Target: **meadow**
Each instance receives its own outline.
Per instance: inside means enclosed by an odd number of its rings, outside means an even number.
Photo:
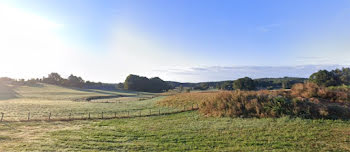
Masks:
[[[255,118],[224,118],[204,117],[195,112],[185,112],[182,113],[164,116],[145,117],[125,119],[102,120],[86,121],[52,122],[22,122],[4,123],[0,124],[0,128],[1,132],[0,137],[0,151],[350,151],[350,124],[348,121],[334,120],[312,120],[286,117],[274,119],[270,118],[259,119]]]
[[[132,115],[139,115],[140,111],[144,115],[153,111],[153,113],[165,112],[171,112],[177,109],[172,108],[162,107],[153,104],[154,100],[157,100],[161,98],[155,94],[139,92],[114,91],[94,90],[77,90],[46,84],[42,84],[39,86],[21,86],[14,89],[17,95],[17,96],[11,99],[3,100],[0,101],[0,113],[4,113],[3,121],[19,121],[28,120],[28,115],[30,120],[40,119],[41,120],[48,119],[51,112],[51,119],[88,118],[90,112],[90,118],[102,118],[102,112],[104,112],[104,118],[108,117]],[[89,100],[88,102],[85,98],[102,97],[101,99]],[[114,98],[102,98],[105,97],[109,97],[111,96]],[[145,102],[138,102],[143,100]]]
[[[278,118],[242,118],[220,117],[209,117],[202,114],[197,110],[164,115],[104,120],[96,119],[90,120],[56,121],[30,121],[0,122],[0,151],[350,151],[350,121],[345,120],[311,119],[294,118],[286,116]],[[37,111],[41,114],[50,111],[64,112],[81,111],[120,111],[122,115],[127,110],[143,110],[142,112],[149,113],[149,109],[179,110],[183,106],[170,106],[174,108],[159,104],[167,98],[174,98],[174,96],[166,97],[153,94],[138,92],[114,92],[100,93],[106,91],[77,90],[48,85],[41,88],[35,88],[25,87],[14,90],[17,94],[16,98],[0,100],[0,108],[7,113],[13,112],[14,114]],[[74,100],[89,97],[119,95],[129,95],[120,98],[102,99],[88,101]],[[218,92],[194,93],[196,98],[210,96]],[[180,105],[185,105],[189,106],[196,102],[190,97],[186,97],[187,104],[184,99]]]

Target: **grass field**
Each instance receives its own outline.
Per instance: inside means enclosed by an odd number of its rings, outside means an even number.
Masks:
[[[350,151],[350,122],[339,120],[313,120],[287,117],[279,118],[222,118],[206,117],[195,111],[167,115],[119,119],[99,120],[51,121],[13,122],[0,122],[0,151]],[[46,85],[35,88],[23,87],[13,91],[18,95],[10,99],[0,100],[0,109],[6,113],[15,115],[22,114],[26,117],[26,111],[37,112],[37,115],[44,115],[48,112],[66,113],[77,111],[85,111],[96,112],[112,110],[119,111],[121,115],[127,110],[141,110],[145,113],[149,113],[149,109],[159,109],[157,102],[164,97],[145,98],[156,94],[128,92],[108,92],[104,94],[99,90],[76,90]],[[111,95],[128,94],[128,97],[96,100],[88,102],[78,102],[73,99],[91,96]]]
[[[101,117],[103,111],[104,113],[104,117],[109,117],[114,116],[116,112],[119,115],[126,115],[128,110],[130,115],[138,115],[140,111],[144,114],[149,114],[149,110],[153,110],[155,112],[159,110],[164,111],[171,111],[175,108],[168,109],[170,108],[160,107],[155,105],[153,101],[163,97],[156,97],[155,94],[145,93],[114,91],[92,90],[76,90],[50,85],[42,84],[39,86],[32,87],[24,86],[14,89],[17,95],[17,97],[5,100],[0,100],[0,112],[4,113],[4,120],[8,121],[19,120],[27,120],[29,115],[30,119],[48,119],[49,113],[52,113],[51,119],[64,118],[77,118],[88,117],[88,113],[90,113],[92,117]],[[96,96],[117,96],[122,95],[127,97],[104,99],[100,99],[88,101],[74,101],[77,99]],[[145,100],[142,102],[138,101]]]
[[[0,146],[2,151],[113,151],[262,151],[266,150],[271,151],[350,151],[350,123],[345,121],[292,119],[287,117],[274,119],[206,118],[199,115],[195,112],[185,112],[185,113],[163,116],[123,119],[88,121],[54,122],[20,122],[0,124]]]

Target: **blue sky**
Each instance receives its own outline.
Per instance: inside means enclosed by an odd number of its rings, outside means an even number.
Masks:
[[[239,0],[175,0],[171,1],[161,0],[17,0],[0,0],[0,5],[3,9],[1,21],[6,24],[0,27],[3,31],[2,43],[13,44],[0,47],[2,54],[6,60],[0,61],[0,76],[25,77],[40,77],[52,71],[58,72],[64,75],[77,74],[89,80],[108,82],[120,82],[130,73],[151,76],[160,76],[166,80],[189,81],[195,82],[213,80],[234,79],[242,75],[254,77],[291,76],[304,76],[310,74],[299,70],[300,66],[311,65],[320,68],[326,68],[335,65],[350,65],[350,0]],[[257,73],[253,72],[243,73],[239,71],[219,71],[228,67],[251,67],[269,67],[295,67],[295,72],[288,72],[277,75],[264,72]],[[216,75],[212,76],[208,73],[198,73],[195,69],[201,68],[214,69]],[[19,61],[15,61],[18,54],[23,54]],[[191,69],[183,75],[178,74],[187,69]],[[20,31],[34,31],[25,35]],[[14,37],[10,41],[7,37]]]

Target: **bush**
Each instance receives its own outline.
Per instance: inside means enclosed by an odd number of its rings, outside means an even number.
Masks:
[[[348,89],[340,88],[335,88],[331,89],[324,87],[316,85],[318,84],[312,83],[306,83],[304,84],[300,83],[294,85],[291,90],[291,96],[295,98],[298,98],[304,100],[316,101],[335,102],[339,102],[341,103],[350,101],[350,93]]]
[[[333,94],[334,92],[325,88],[321,88],[314,84],[296,84],[291,91],[284,91],[280,90],[276,91],[270,91],[266,90],[258,91],[225,91],[201,93],[183,93],[167,97],[163,100],[159,102],[162,105],[178,107],[193,103],[199,104],[199,112],[205,116],[224,117],[256,117],[260,118],[267,117],[277,117],[288,116],[314,119],[318,118],[337,119],[350,119],[350,105],[331,102],[321,98],[322,102],[316,102],[318,97],[335,98]]]

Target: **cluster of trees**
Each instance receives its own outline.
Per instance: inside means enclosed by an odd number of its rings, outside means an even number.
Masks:
[[[243,77],[245,78],[241,78],[234,81],[225,81],[221,82],[216,85],[216,88],[222,90],[254,90],[258,87],[256,87],[257,82],[254,80],[248,77]]]
[[[42,79],[31,79],[27,80],[23,79],[14,79],[6,77],[1,77],[0,80],[0,84],[5,85],[10,85],[19,86],[23,85],[32,86],[36,84],[38,83],[36,82],[38,82]]]
[[[67,87],[83,88],[88,89],[95,89],[110,90],[114,90],[116,89],[116,85],[115,84],[111,84],[98,82],[84,81],[81,77],[72,75],[72,74],[66,79],[61,77],[58,73],[51,73],[47,76],[49,77],[43,77],[40,82],[57,85]]]
[[[270,90],[275,89],[289,89],[295,84],[299,83],[303,83],[308,80],[305,78],[286,77],[285,77],[281,78],[267,78],[255,79],[256,83],[257,83],[256,85],[258,89],[266,89]]]
[[[171,81],[164,81],[158,77],[150,78],[140,76],[136,75],[129,75],[126,79],[124,83],[112,84],[97,82],[84,81],[80,76],[70,75],[67,79],[63,78],[57,73],[51,73],[46,77],[41,78],[43,79],[33,79],[27,80],[21,79],[17,80],[9,78],[0,78],[0,83],[3,83],[15,85],[33,85],[39,82],[69,87],[92,89],[102,89],[106,90],[123,89],[138,91],[153,92],[162,92],[166,91],[170,89],[179,88],[189,88],[197,90],[206,90],[210,88],[215,88],[223,90],[242,90],[279,89],[283,88],[286,89],[290,89],[294,84],[299,83],[303,83],[308,80],[321,86],[327,87],[329,86],[350,85],[350,68],[344,68],[340,69],[336,69],[331,71],[321,70],[317,72],[312,74],[309,79],[303,78],[286,77],[282,78],[270,78],[252,79],[248,77],[241,78],[233,81],[208,82],[194,83],[183,83]]]
[[[85,82],[82,78],[77,76],[71,75],[66,79],[62,78],[58,73],[51,73],[47,76],[49,77],[43,77],[42,81],[40,82],[51,84],[58,85],[62,86],[69,87],[83,88],[85,83]]]
[[[124,89],[129,90],[137,91],[152,92],[161,92],[168,91],[171,87],[169,84],[158,77],[156,77],[149,79],[146,77],[130,74],[126,79],[123,85]]]
[[[304,78],[285,77],[281,78],[270,78],[252,79],[247,77],[236,80],[232,80],[215,82],[211,82],[189,83],[182,83],[178,82],[168,81],[166,82],[173,88],[177,88],[181,86],[183,87],[192,88],[196,90],[205,90],[209,88],[214,88],[222,90],[232,90],[236,89],[245,90],[253,90],[258,89],[256,90],[266,89],[270,90],[275,89],[290,89],[294,84],[298,83],[302,83],[308,79]],[[244,85],[249,85],[245,88]]]
[[[298,83],[302,83],[308,79],[304,78],[295,78],[291,77],[277,78],[266,78],[256,79],[252,79],[248,77],[244,77],[246,78],[241,78],[237,80],[233,81],[225,81],[219,82],[215,85],[217,89],[226,90],[233,90],[237,89],[244,90],[257,90],[266,89],[270,90],[275,89],[282,89],[280,88],[286,89],[290,89],[294,84]]]
[[[111,84],[98,82],[84,81],[81,77],[77,76],[71,74],[67,79],[63,78],[57,73],[51,73],[46,77],[41,78],[43,79],[36,78],[38,79],[28,79],[30,80],[18,79],[19,80],[4,77],[0,79],[0,83],[4,84],[19,85],[24,85],[33,86],[38,84],[39,83],[45,83],[50,84],[67,87],[81,88],[90,89],[98,89],[109,90],[113,90],[117,89],[115,84]]]
[[[327,87],[330,86],[349,85],[350,85],[350,68],[344,68],[340,69],[336,69],[331,71],[323,70],[317,71],[319,72],[314,73],[310,76],[309,81],[313,82],[319,85]]]
[[[198,90],[206,90],[210,88],[208,87],[210,87],[208,83],[200,83],[194,87],[193,88],[193,89]]]
[[[246,77],[238,79],[233,82],[233,88],[237,90],[255,90],[256,88],[256,82],[252,79],[248,77]]]

